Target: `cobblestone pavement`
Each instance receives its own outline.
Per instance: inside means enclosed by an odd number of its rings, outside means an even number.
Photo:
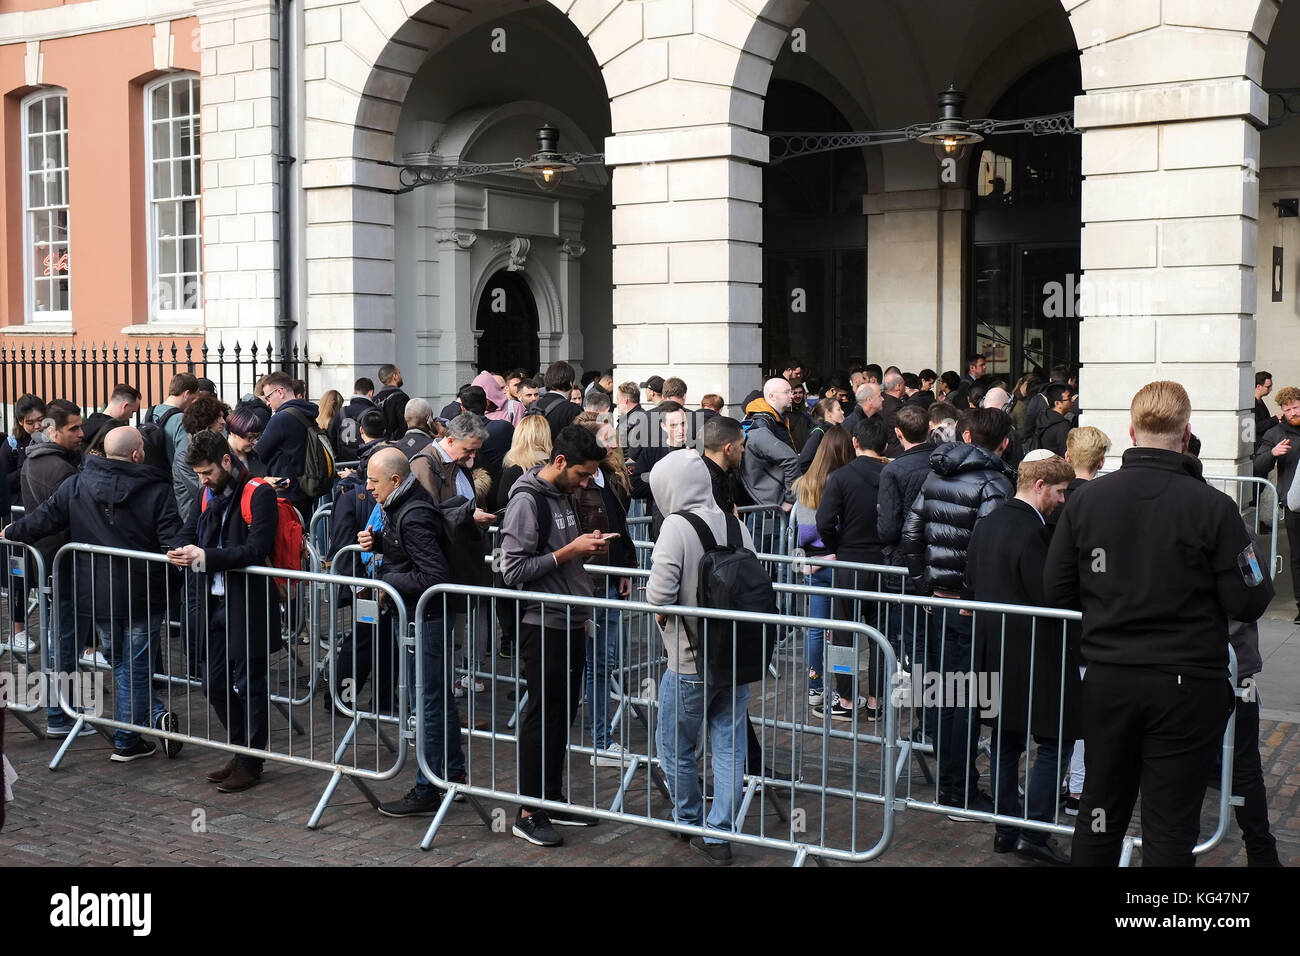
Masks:
[[[508,833],[489,830],[466,803],[455,806],[430,852],[417,848],[428,821],[382,818],[345,780],[315,832],[304,826],[328,779],[324,771],[268,762],[264,784],[242,794],[220,795],[202,776],[224,761],[224,755],[189,744],[175,761],[156,756],[126,765],[109,762],[110,743],[98,736],[78,739],[57,772],[46,769],[55,744],[38,740],[11,716],[7,724],[6,749],[20,776],[0,841],[0,858],[8,865],[62,864],[92,866],[175,864],[214,866],[238,864],[317,865],[701,865],[683,844],[649,828],[607,822],[589,830],[566,829],[564,849],[534,848]],[[894,841],[877,865],[1030,866],[1009,856],[994,856],[989,826],[951,822],[943,815],[911,810],[898,815]],[[1274,829],[1284,864],[1300,866],[1300,725],[1265,720],[1261,725],[1261,745]],[[1245,865],[1236,823],[1231,821],[1223,844],[1200,861],[1202,866]],[[787,865],[793,858],[788,852],[738,846],[735,860],[741,865]],[[870,845],[879,833],[880,811],[874,807],[858,812],[859,845]],[[407,790],[413,770],[413,759],[398,778],[375,787],[388,800]],[[646,786],[633,784],[628,806],[646,807]],[[488,811],[501,807],[500,819],[513,819],[514,807],[487,800]],[[767,825],[784,834],[786,827],[769,808]],[[486,758],[482,749],[472,765],[477,778]],[[655,794],[655,813],[667,813],[666,803]],[[916,793],[924,792],[919,774],[912,779]],[[807,814],[816,814],[816,800],[807,799]],[[1203,833],[1212,830],[1212,816],[1207,812]],[[833,837],[845,839],[842,820]],[[757,826],[755,813],[750,813],[749,830]],[[600,771],[616,781],[617,770]]]

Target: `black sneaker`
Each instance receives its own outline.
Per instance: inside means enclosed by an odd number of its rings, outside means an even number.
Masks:
[[[699,836],[690,839],[690,847],[712,865],[721,866],[729,866],[732,862],[732,851],[729,843],[709,843]]]
[[[1294,624],[1300,625],[1300,612],[1299,610],[1293,621]]]
[[[115,749],[110,756],[110,760],[116,762],[130,762],[140,758],[152,756],[156,751],[156,745],[147,741],[143,738],[139,738],[131,747],[124,749]]]
[[[534,811],[531,815],[526,817],[520,812],[512,829],[513,834],[537,846],[550,847],[562,846],[563,840],[553,827],[547,813],[543,811]]]
[[[545,812],[553,825],[579,827],[595,826],[600,822],[599,818],[579,812],[550,810]]]
[[[435,788],[424,790],[414,787],[398,801],[380,805],[377,811],[383,815],[395,818],[429,816],[434,816],[441,805],[444,793]]]
[[[173,713],[169,711],[161,714],[155,722],[155,727],[160,730],[168,732],[177,732],[179,724],[177,719]],[[176,757],[182,749],[183,741],[164,738],[161,741],[165,756],[170,759]]]

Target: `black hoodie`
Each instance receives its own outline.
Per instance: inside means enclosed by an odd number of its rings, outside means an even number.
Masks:
[[[77,473],[80,457],[77,453],[68,451],[58,444],[48,440],[42,436],[29,442],[21,474],[22,505],[26,514],[30,515],[46,500],[51,497],[62,483]],[[47,575],[52,571],[50,563],[56,551],[69,540],[66,532],[60,532],[32,541],[45,559]]]
[[[168,477],[154,467],[89,455],[81,473],[69,476],[45,502],[12,525],[7,536],[18,541],[32,542],[58,535],[75,542],[157,553],[186,543]],[[92,572],[88,555],[78,556],[77,578],[82,612],[92,610],[97,620],[136,620],[146,609],[155,614],[164,609],[167,599],[166,564],[96,556]]]

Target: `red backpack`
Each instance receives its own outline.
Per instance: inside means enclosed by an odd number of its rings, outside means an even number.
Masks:
[[[278,516],[277,529],[271,553],[267,556],[268,566],[297,571],[302,569],[304,545],[304,530],[297,511],[287,499],[277,496]],[[251,477],[245,484],[241,492],[240,503],[241,514],[245,524],[252,527],[252,498],[256,488],[261,486],[272,487],[261,478]],[[210,489],[205,489],[201,504],[201,511],[206,511],[212,496]],[[275,583],[283,596],[287,587],[287,578],[276,578]]]

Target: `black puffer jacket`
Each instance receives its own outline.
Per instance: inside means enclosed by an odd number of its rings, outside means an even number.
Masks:
[[[962,593],[965,588],[967,551],[971,535],[977,521],[998,508],[1006,498],[1014,497],[1015,489],[998,456],[980,446],[953,442],[936,448],[929,457],[932,473],[924,482],[904,521],[901,546],[910,575],[930,590]]]
[[[380,579],[394,588],[402,596],[409,620],[414,613],[419,597],[427,588],[448,581],[448,565],[439,542],[438,523],[440,519],[435,501],[411,474],[391,494],[383,506],[384,524],[382,535],[375,537],[375,549],[383,558],[379,572]],[[437,614],[442,602],[437,600],[431,604],[433,614]]]

